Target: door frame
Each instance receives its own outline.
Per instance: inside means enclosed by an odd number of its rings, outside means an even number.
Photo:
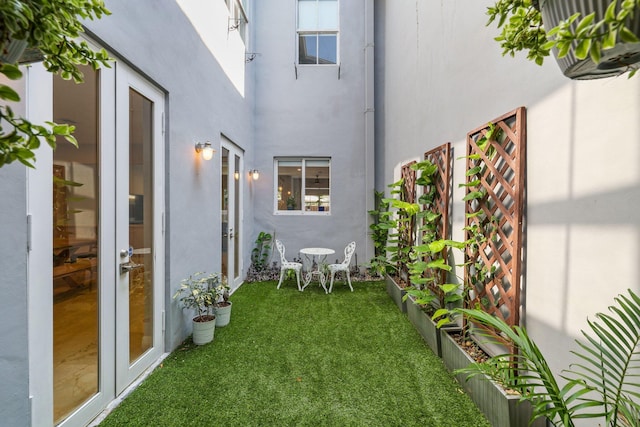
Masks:
[[[125,389],[141,374],[161,358],[165,348],[164,336],[165,260],[165,143],[164,113],[166,106],[166,94],[121,62],[113,61],[111,68],[101,67],[99,81],[100,95],[99,114],[100,128],[99,183],[100,199],[99,248],[101,261],[98,270],[100,283],[98,392],[61,423],[59,427],[84,426],[102,412],[113,399]],[[153,348],[142,357],[119,380],[116,370],[117,337],[115,322],[117,309],[114,285],[118,279],[117,268],[119,261],[114,233],[116,229],[115,209],[116,179],[116,125],[121,126],[116,120],[117,94],[117,78],[122,79],[126,74],[137,90],[146,96],[153,92],[154,107],[154,129],[159,129],[159,134],[154,139],[154,189],[155,281],[157,288],[155,293],[154,330]],[[31,425],[53,425],[53,291],[51,286],[42,286],[52,281],[53,269],[51,253],[53,220],[51,213],[52,205],[51,182],[53,159],[52,150],[43,143],[37,153],[38,163],[35,169],[26,168],[27,183],[26,190],[27,258],[28,330],[29,392],[31,403]],[[53,120],[53,75],[44,69],[42,62],[23,67],[25,85],[18,91],[23,95],[25,116],[36,123]],[[125,97],[128,105],[128,85]],[[95,49],[96,45],[86,40]]]
[[[133,89],[153,102],[152,120],[153,130],[153,214],[154,264],[153,279],[154,285],[153,308],[153,339],[152,347],[133,363],[129,365],[129,311],[118,307],[128,306],[129,291],[128,274],[123,275],[119,274],[119,264],[124,261],[119,255],[121,250],[129,247],[129,213],[128,208],[129,180],[128,174],[122,166],[117,166],[115,196],[127,194],[126,200],[122,198],[114,200],[116,240],[113,255],[117,258],[114,264],[117,288],[115,298],[116,315],[115,346],[115,395],[122,393],[129,385],[158,359],[164,351],[164,308],[165,267],[164,222],[165,209],[164,196],[164,173],[165,169],[164,156],[164,93],[125,64],[120,63],[116,75],[116,134],[115,157],[116,165],[129,165],[129,90]],[[127,241],[126,248],[121,243]]]
[[[237,227],[233,227],[234,231],[233,248],[230,239],[222,234],[222,239],[227,238],[227,281],[232,291],[238,288],[243,283],[243,271],[244,267],[243,262],[244,218],[244,202],[246,181],[247,177],[244,168],[244,151],[238,146],[225,136],[221,134],[221,148],[229,150],[229,167],[227,171],[227,182],[230,190],[228,195],[229,199],[229,206],[231,206],[231,200],[237,200],[237,207],[234,203],[234,215],[237,208],[238,222]],[[235,168],[235,158],[236,154],[239,158],[238,173],[238,179],[234,189],[232,189],[231,183],[236,183],[234,176]],[[239,272],[238,276],[234,278],[231,273],[235,268]],[[232,220],[232,216],[229,211],[227,214],[228,221]],[[234,259],[234,253],[239,253],[238,259]],[[222,248],[221,248],[221,263],[223,255]],[[239,194],[234,194],[237,187]],[[222,172],[222,155],[220,169]],[[221,213],[221,223],[222,221],[222,211]],[[234,265],[237,261],[238,265]]]

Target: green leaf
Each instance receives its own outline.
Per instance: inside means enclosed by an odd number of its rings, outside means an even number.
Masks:
[[[625,26],[623,26],[620,30],[620,38],[623,42],[628,43],[636,43],[640,42],[640,39],[631,31]],[[639,12],[640,14],[640,9]]]
[[[615,12],[616,8],[617,0],[616,1],[612,1],[607,8],[605,12],[604,20],[609,23],[615,21]]]
[[[616,43],[617,31],[615,30],[610,30],[605,37],[602,42],[602,49],[605,50],[610,49],[614,47]]]
[[[592,61],[597,64],[600,62],[601,56],[601,46],[599,41],[594,41],[591,43],[590,52],[589,51],[590,55]]]
[[[575,33],[578,34],[583,33],[587,28],[593,22],[595,18],[595,12],[592,12],[592,13],[584,17],[580,22],[576,28]]]
[[[457,284],[443,284],[439,285],[440,289],[445,293],[450,293],[455,291],[461,287]]]
[[[590,50],[591,44],[591,39],[582,39],[578,44],[574,52],[576,57],[577,58],[581,60],[586,58],[588,55]]]
[[[477,199],[481,199],[484,195],[484,193],[479,191],[475,191],[468,193],[463,199],[463,201],[468,201]]]
[[[468,177],[471,176],[478,174],[482,170],[482,166],[480,165],[481,166],[477,166],[468,170],[467,171],[465,175],[466,176]]]
[[[0,84],[0,99],[17,102],[20,101],[20,98],[16,91],[15,91],[11,88],[8,86]]]
[[[18,67],[19,66],[17,66],[13,64],[9,64],[5,63],[0,66],[0,73],[4,74],[6,77],[12,80],[16,80],[21,78],[22,77],[22,73]]]

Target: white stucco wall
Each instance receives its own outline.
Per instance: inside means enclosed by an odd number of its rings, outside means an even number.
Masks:
[[[382,189],[394,179],[393,170],[401,163],[445,142],[454,142],[454,157],[463,156],[466,133],[519,106],[527,107],[526,294],[525,323],[556,371],[569,366],[569,346],[586,326],[586,319],[613,303],[613,297],[629,288],[639,291],[638,268],[640,257],[640,217],[635,213],[640,206],[640,79],[623,77],[601,80],[574,82],[563,77],[552,57],[541,67],[525,60],[523,54],[513,58],[501,56],[501,49],[493,39],[498,33],[495,28],[487,28],[485,11],[490,2],[427,2],[402,0],[376,2],[376,76],[376,112],[377,188]],[[456,187],[464,178],[464,160],[455,160],[454,171],[453,239],[463,239],[463,190]]]
[[[367,99],[371,97],[373,88],[366,83],[373,77],[373,62],[367,67],[365,60],[367,37],[371,30],[372,14],[367,15],[368,2],[339,1],[339,65],[296,65],[296,1],[276,0],[255,3],[255,51],[260,54],[251,65],[255,70],[256,89],[255,131],[256,135],[255,165],[261,172],[261,177],[254,187],[255,209],[254,214],[256,235],[259,231],[274,232],[286,244],[288,257],[295,256],[300,248],[314,246],[333,248],[336,252],[335,259],[342,260],[344,247],[353,239],[357,244],[357,262],[361,266],[368,261],[367,203],[373,197],[373,135],[366,132],[367,123],[366,116]],[[323,216],[274,214],[274,158],[283,156],[316,157],[331,157],[331,213]]]
[[[166,204],[166,239],[167,287],[165,297],[167,305],[167,350],[171,350],[183,339],[188,331],[181,319],[183,314],[172,298],[180,280],[197,271],[220,272],[221,249],[220,214],[220,148],[221,134],[226,136],[250,156],[253,147],[252,100],[253,87],[251,80],[237,75],[239,63],[244,66],[244,51],[238,45],[237,34],[230,34],[228,41],[226,30],[207,32],[201,28],[209,13],[212,27],[227,26],[227,13],[224,1],[219,4],[224,10],[204,4],[199,16],[194,17],[196,3],[188,1],[183,10],[174,0],[150,0],[136,1],[134,6],[127,0],[110,0],[105,3],[113,14],[101,20],[87,22],[88,30],[121,59],[125,60],[166,92]],[[211,161],[203,161],[193,152],[196,141],[210,141],[217,152]],[[245,215],[245,248],[251,244],[250,216]],[[248,184],[245,192],[244,207],[250,212],[251,202]],[[184,12],[190,13],[200,31],[195,28]],[[247,157],[244,162],[247,170],[253,166]],[[243,268],[248,268],[249,261],[246,255]]]

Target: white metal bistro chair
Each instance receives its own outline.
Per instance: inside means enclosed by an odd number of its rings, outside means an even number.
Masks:
[[[331,274],[330,280],[329,293],[331,293],[336,272],[342,271],[346,273],[348,285],[353,293],[353,290],[350,279],[350,265],[351,259],[355,251],[356,246],[356,242],[351,242],[346,246],[344,251],[345,255],[345,258],[343,262],[338,264],[329,264],[327,267]]]
[[[278,290],[281,285],[286,271],[290,270],[294,270],[296,275],[298,290],[302,291],[300,282],[300,278],[302,267],[302,263],[296,262],[291,262],[286,260],[285,255],[285,248],[282,242],[276,239],[276,246],[280,254],[280,259],[281,269],[279,281],[277,288]]]

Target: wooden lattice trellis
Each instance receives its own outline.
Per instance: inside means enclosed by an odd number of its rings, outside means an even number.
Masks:
[[[423,158],[437,166],[437,172],[432,178],[432,184],[423,187],[423,192],[428,193],[434,190],[434,195],[432,205],[426,208],[439,215],[435,228],[435,236],[434,240],[449,238],[450,228],[449,210],[451,195],[452,166],[451,163],[451,144],[447,143],[425,153]],[[439,276],[438,284],[446,283],[448,272],[442,269],[427,269],[424,275],[434,277]],[[442,300],[443,296],[442,290],[438,287],[436,282],[432,282],[429,286],[430,290]],[[447,259],[447,246],[442,251],[442,258]]]
[[[470,307],[478,306],[512,326],[520,324],[520,297],[521,277],[524,251],[522,245],[525,180],[525,161],[526,123],[525,108],[521,107],[498,118],[490,124],[471,131],[467,137],[467,165],[465,214],[465,240],[474,238],[475,244],[468,245],[465,251],[465,279],[470,291]]]
[[[413,161],[406,164],[401,167],[401,177],[403,181],[402,190],[400,196],[400,200],[409,203],[415,203],[416,195],[415,180],[416,182],[416,171],[410,167],[417,162]],[[401,251],[414,245],[415,239],[415,217],[412,217],[406,227],[402,227],[399,231],[398,250]],[[399,267],[399,273],[408,277],[408,265],[404,262],[401,261]]]

